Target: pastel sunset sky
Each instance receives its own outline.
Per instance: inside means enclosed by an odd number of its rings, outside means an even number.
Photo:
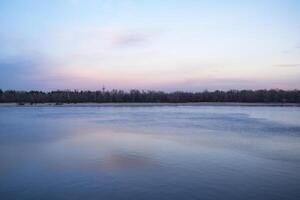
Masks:
[[[0,0],[0,88],[24,90],[37,89],[42,90],[65,89],[100,89],[103,85],[110,89],[149,89],[170,91],[179,90],[197,91],[195,90],[261,89],[279,88],[284,89],[300,89],[300,0],[180,0],[21,0]]]

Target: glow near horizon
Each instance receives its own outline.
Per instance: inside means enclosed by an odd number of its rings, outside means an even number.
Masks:
[[[30,1],[7,1],[0,1],[0,41],[1,45],[0,54],[0,89],[98,89],[104,85],[109,88],[127,89],[131,88],[171,90],[238,89],[279,88],[288,89],[300,88],[300,4],[296,1],[268,1],[264,0],[240,1],[170,1],[96,0]]]

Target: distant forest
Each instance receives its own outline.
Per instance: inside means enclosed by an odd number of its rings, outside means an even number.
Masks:
[[[0,103],[11,103],[13,102],[21,104],[26,103],[82,103],[86,102],[105,103],[119,103],[142,102],[176,103],[199,102],[244,102],[253,103],[257,102],[274,103],[300,103],[300,90],[279,90],[275,89],[269,90],[240,90],[218,91],[186,92],[181,91],[173,92],[134,90],[127,91],[119,90],[107,90],[103,89],[98,91],[88,91],[66,90],[60,90],[48,92],[38,91],[25,91],[5,90],[7,91],[0,90]]]

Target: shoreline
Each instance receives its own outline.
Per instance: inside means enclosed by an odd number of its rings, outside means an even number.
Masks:
[[[300,103],[251,103],[229,102],[196,102],[194,103],[65,103],[58,105],[55,104],[57,103],[39,103],[35,104],[25,103],[24,105],[20,105],[17,103],[0,103],[0,107],[154,107],[159,106],[157,107],[166,106],[260,106],[281,107],[300,107]]]

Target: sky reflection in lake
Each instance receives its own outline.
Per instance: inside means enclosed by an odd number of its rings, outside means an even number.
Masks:
[[[193,199],[300,199],[300,107],[270,107],[186,106],[173,107],[168,107],[13,107],[0,107],[0,199]]]

